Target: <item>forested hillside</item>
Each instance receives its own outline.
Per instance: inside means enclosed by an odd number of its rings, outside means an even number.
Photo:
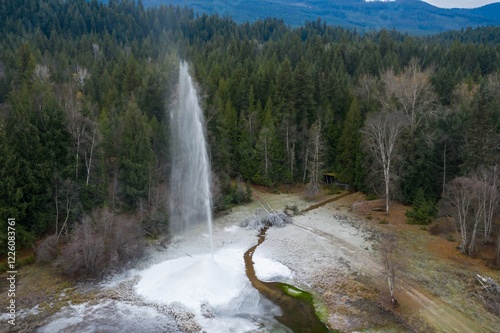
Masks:
[[[318,20],[292,30],[279,20],[269,19],[241,25],[221,16],[195,16],[191,10],[172,7],[144,8],[140,1],[110,1],[107,6],[97,1],[28,0],[22,7],[14,0],[4,0],[0,5],[0,211],[2,225],[12,216],[18,221],[18,240],[26,246],[45,234],[68,235],[75,224],[103,208],[114,214],[128,212],[140,217],[142,228],[153,234],[167,221],[166,204],[168,175],[168,108],[174,98],[179,58],[190,62],[205,113],[210,155],[216,188],[216,209],[222,209],[245,198],[244,182],[273,186],[284,183],[307,183],[312,195],[321,184],[323,172],[335,172],[339,180],[362,190],[410,203],[416,199],[433,207],[443,195],[449,196],[446,184],[457,177],[472,180],[480,165],[486,178],[491,167],[499,162],[500,104],[500,28],[470,29],[421,38],[384,30],[361,35],[349,30],[331,27]],[[389,154],[380,151],[390,133],[394,134]],[[230,178],[239,180],[237,188],[231,187]]]
[[[256,0],[252,1],[236,0],[213,0],[209,1],[201,0],[143,0],[145,7],[164,5],[170,5],[187,6],[200,14],[217,14],[230,17],[239,23],[252,22],[272,15],[282,19],[288,25],[295,27],[301,26],[307,21],[313,21],[320,17],[330,25],[344,27],[364,32],[382,29],[394,29],[401,32],[406,32],[419,35],[425,35],[471,27],[500,25],[500,4],[491,4],[483,7],[471,9],[449,9],[436,7],[426,2],[418,0],[371,1],[359,0],[305,0],[298,2],[286,0]],[[108,0],[102,0],[105,4]]]

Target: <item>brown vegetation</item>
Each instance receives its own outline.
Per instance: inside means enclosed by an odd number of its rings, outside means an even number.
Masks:
[[[40,245],[37,252],[37,260],[41,263],[47,263],[52,262],[59,272],[72,277],[99,277],[120,268],[130,260],[138,257],[144,249],[144,241],[143,232],[138,223],[131,218],[119,217],[106,210],[99,210],[86,217],[72,228],[64,244],[58,244],[55,235],[47,237]]]

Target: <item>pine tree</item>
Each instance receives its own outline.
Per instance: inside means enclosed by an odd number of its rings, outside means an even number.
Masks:
[[[416,190],[421,190],[427,198],[437,198],[441,188],[436,180],[440,178],[441,174],[436,160],[435,145],[433,142],[425,142],[430,138],[426,136],[426,132],[416,134],[413,141],[407,140],[404,142],[402,150],[407,151],[412,153],[403,155],[404,159],[400,169],[400,186],[403,203],[410,203],[416,195]]]
[[[138,204],[140,199],[147,199],[148,191],[148,185],[150,177],[151,167],[154,160],[154,156],[150,142],[150,132],[145,117],[140,110],[135,99],[131,98],[128,103],[126,111],[123,117],[123,128],[121,137],[120,162],[120,178],[122,182],[125,202],[128,206],[133,207]]]
[[[412,203],[414,208],[410,211],[408,211],[404,214],[409,218],[408,223],[413,224],[419,224],[426,225],[432,222],[433,218],[436,216],[437,210],[434,201],[430,198],[426,198],[424,190],[422,188],[418,188],[415,193],[415,196]]]
[[[289,79],[293,77],[293,73],[289,59],[286,57],[280,65],[277,72],[276,90],[275,91],[274,101],[276,106],[276,116],[278,120],[278,126],[277,131],[282,142],[284,143],[286,156],[287,174],[289,174],[290,179],[293,179],[295,175],[296,156],[295,147],[297,139],[296,112],[294,104],[293,80]]]
[[[259,175],[258,167],[256,161],[255,151],[253,147],[252,140],[249,129],[250,128],[249,121],[244,119],[240,119],[240,135],[237,146],[238,171],[241,176],[246,180],[258,183],[260,174]]]
[[[492,93],[488,92],[485,86],[481,86],[473,105],[473,109],[468,122],[465,135],[466,137],[466,142],[462,149],[462,157],[463,163],[460,168],[464,174],[470,173],[480,165],[494,165],[498,160],[498,153],[500,149],[498,144],[500,136],[497,131],[499,127],[499,111],[498,107],[499,103],[495,101],[495,97]]]
[[[357,188],[363,188],[363,171],[361,163],[363,158],[361,147],[362,136],[360,131],[363,125],[363,121],[357,99],[355,97],[351,104],[350,108],[343,126],[342,132],[338,144],[338,155],[336,159],[336,168],[338,179],[343,182],[350,184]]]
[[[256,145],[257,159],[259,166],[260,176],[259,178],[261,183],[265,185],[270,185],[278,182],[286,177],[284,174],[286,166],[285,167],[283,150],[276,133],[273,115],[273,105],[270,97],[269,96],[264,109],[265,115]]]

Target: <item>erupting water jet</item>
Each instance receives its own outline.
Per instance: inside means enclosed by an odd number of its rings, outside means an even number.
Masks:
[[[204,132],[204,119],[201,107],[198,102],[197,93],[190,75],[188,65],[184,60],[180,64],[177,103],[171,110],[170,128],[171,156],[172,161],[170,183],[170,230],[173,235],[178,235],[184,233],[194,225],[207,221],[211,252],[213,260],[212,213],[212,199],[210,187],[210,180],[211,174]]]

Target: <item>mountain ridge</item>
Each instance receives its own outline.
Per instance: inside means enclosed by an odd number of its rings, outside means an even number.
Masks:
[[[308,0],[293,2],[282,0],[263,0],[245,1],[215,0],[211,1],[195,0],[141,0],[145,6],[173,5],[192,8],[197,14],[216,14],[233,18],[237,23],[250,22],[269,17],[274,17],[283,19],[285,23],[291,26],[301,26],[307,21],[314,21],[318,18],[330,25],[340,26],[365,31],[383,29],[392,29],[417,35],[433,34],[449,30],[457,30],[468,27],[489,26],[500,26],[500,3],[495,3],[472,9],[453,9],[439,8],[420,0],[373,1],[355,0]]]

